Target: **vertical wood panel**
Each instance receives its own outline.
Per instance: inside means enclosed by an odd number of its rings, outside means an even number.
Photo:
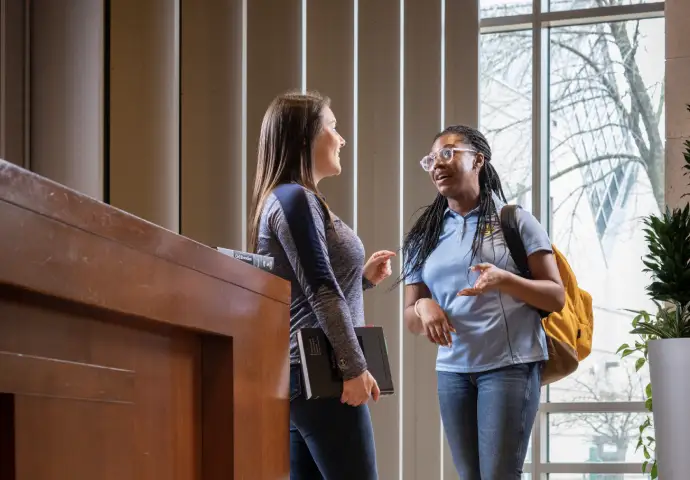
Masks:
[[[268,106],[275,96],[289,90],[298,90],[301,84],[301,51],[302,43],[301,26],[302,2],[298,0],[247,0],[247,6],[247,100],[246,124],[247,158],[247,209],[251,210],[251,200],[255,177],[258,140],[263,117]]]
[[[479,121],[479,1],[468,1],[462,2],[443,0],[445,4],[445,49],[444,110],[443,127],[453,124],[463,124],[478,128]],[[442,433],[442,480],[457,480],[457,474],[445,433]]]
[[[690,4],[683,0],[667,0],[665,5],[666,13],[666,21],[665,32],[666,36],[665,69],[666,78],[665,85],[665,107],[666,137],[665,162],[665,194],[666,202],[671,208],[685,206],[688,197],[682,198],[688,191],[688,178],[682,174],[684,162],[685,141],[690,139],[690,113],[686,111],[686,106],[690,101],[690,97],[687,92],[688,78],[690,71],[690,42],[687,31],[687,24],[690,17]]]
[[[307,72],[306,85],[308,90],[316,90],[331,98],[331,106],[337,118],[338,130],[348,143],[340,152],[342,171],[338,177],[324,179],[319,186],[329,205],[340,218],[349,225],[353,225],[355,164],[353,164],[355,147],[353,132],[354,112],[353,104],[354,84],[354,27],[353,23],[354,1],[309,0],[307,11]]]
[[[5,380],[2,390],[15,393],[15,424],[11,434],[15,442],[17,479],[134,479],[163,478],[173,480],[198,478],[200,434],[196,420],[199,414],[197,381],[200,368],[200,344],[197,336],[183,331],[146,328],[95,310],[46,302],[21,292],[2,292],[10,296],[0,303],[0,349],[8,353],[1,360]],[[31,381],[16,381],[21,370]],[[36,449],[40,449],[42,462],[36,462]]]
[[[103,3],[90,0],[34,0],[31,5],[31,82],[30,86],[31,102],[31,169],[39,174],[98,199],[103,199],[103,144],[104,8]]]
[[[479,123],[479,1],[462,1],[443,0],[445,4],[445,110],[444,127],[451,124],[463,124],[477,128]]]
[[[45,396],[17,396],[16,401],[16,479],[49,480],[58,478],[114,480],[137,478],[135,452],[126,447],[134,434],[135,410],[130,403],[82,402]],[[65,441],[55,441],[55,432],[59,433]],[[41,460],[37,462],[36,451],[41,451]],[[42,435],[34,434],[42,431],[49,433]]]
[[[5,393],[0,393],[0,479],[16,479],[16,468],[15,435],[15,406],[14,408],[15,399],[14,395]]]
[[[433,137],[439,130],[441,111],[441,4],[440,0],[405,0],[404,23],[404,110],[403,141],[404,149],[403,190],[403,223],[407,232],[416,217],[415,212],[421,207],[431,203],[436,193],[427,173],[419,167],[419,161],[430,149]],[[403,403],[404,439],[403,458],[405,479],[439,478],[441,469],[441,429],[436,386],[435,363],[437,347],[423,337],[416,337],[406,334],[403,338],[404,380]]]
[[[256,165],[256,150],[262,117],[272,97],[302,84],[302,0],[231,0],[194,2],[190,0],[119,0],[111,2],[110,185],[112,204],[176,231],[206,243],[242,248],[244,208],[250,208]],[[404,0],[404,79],[403,172],[400,168],[399,80],[400,0],[358,1],[358,83],[357,118],[354,107],[354,1],[308,0],[306,85],[329,96],[347,145],[341,152],[342,176],[323,181],[322,188],[335,212],[352,226],[355,220],[368,254],[379,249],[394,249],[400,245],[400,223],[407,232],[416,209],[431,202],[436,191],[417,162],[428,150],[441,120],[441,0]],[[435,375],[436,347],[401,330],[399,290],[388,292],[392,279],[365,295],[366,321],[384,326],[398,394],[372,406],[381,479],[398,479],[402,460],[405,479],[452,477],[450,457],[442,458]],[[84,150],[103,140],[101,118],[72,113],[85,130],[71,129],[89,141],[79,144],[62,132],[54,114],[44,121],[45,105],[57,104],[64,113],[70,98],[93,104],[93,64],[82,60],[103,52],[102,33],[95,35],[97,24],[87,12],[102,7],[102,2],[71,0],[66,3],[37,0],[32,7],[41,9],[36,21],[45,23],[47,30],[39,29],[37,64],[58,73],[36,79],[40,88],[34,94],[39,139],[48,137],[52,143],[38,143],[38,152],[49,152],[48,145],[68,141],[82,149],[64,157],[88,159],[85,169],[61,170],[67,181],[52,171],[69,163],[42,162],[47,154],[38,154],[38,171],[84,191],[69,175],[91,179],[84,184],[100,186],[91,168],[101,164],[102,148],[93,157]],[[476,2],[446,2],[445,123],[477,124],[478,15]],[[7,135],[23,125],[22,102],[9,100],[6,93],[17,89],[24,77],[4,77],[3,130],[6,140],[0,151],[12,159],[23,158],[22,141],[10,143]],[[54,33],[68,21],[46,20],[52,11],[59,13],[56,20],[77,13],[91,42],[77,42],[79,29]],[[243,115],[243,24],[246,18],[246,119]],[[2,66],[22,60],[7,54],[9,29],[3,33]],[[66,96],[45,99],[45,91],[59,80]],[[88,67],[88,75],[77,78],[59,76],[60,71]],[[56,48],[76,52],[72,57],[50,57],[39,54]],[[0,0],[6,8],[22,4],[21,0]],[[359,137],[355,146],[355,120]],[[23,39],[15,30],[12,39]],[[241,142],[246,141],[246,159]]]
[[[358,233],[369,253],[382,249],[397,250],[400,244],[400,20],[400,0],[360,0],[358,6],[358,146],[357,205]],[[365,294],[365,315],[368,323],[383,326],[386,337],[389,356],[397,394],[383,399],[371,407],[375,434],[380,479],[398,479],[400,474],[400,435],[409,433],[400,424],[400,405],[406,401],[401,390],[400,339],[402,326],[400,315],[400,287],[391,292],[392,278]],[[398,275],[400,264],[397,257],[393,262],[394,277]]]
[[[231,479],[234,475],[235,461],[234,456],[226,454],[235,450],[235,442],[242,442],[233,436],[228,440],[227,432],[234,431],[234,410],[233,399],[234,373],[232,339],[209,335],[202,338],[201,349],[201,376],[200,381],[202,412],[217,412],[211,419],[208,415],[203,415],[201,421],[202,449],[201,453],[202,473],[201,478],[211,480]]]
[[[110,47],[110,202],[115,206],[173,231],[179,231],[179,27],[179,0],[117,0],[111,2]]]
[[[243,247],[244,218],[243,214],[242,87],[243,10],[241,0],[182,0],[181,15],[181,233],[205,244],[239,249]]]
[[[24,0],[0,0],[0,157],[15,164],[23,166],[28,158],[25,154],[25,119],[29,116],[25,116],[25,38],[26,6]]]

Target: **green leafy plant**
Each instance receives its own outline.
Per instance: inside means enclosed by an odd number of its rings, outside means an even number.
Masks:
[[[645,311],[630,311],[636,314],[632,322],[633,328],[632,333],[640,336],[633,345],[623,344],[617,352],[623,358],[636,353],[641,354],[635,363],[636,372],[642,369],[648,361],[648,342],[652,340],[678,338],[690,338],[690,303],[683,305],[678,302],[671,302],[671,305],[663,305],[655,300],[654,302],[657,307],[657,312],[654,317]],[[648,433],[652,425],[650,415],[645,420],[639,427],[639,436],[636,450],[642,449],[645,460],[642,466],[643,472],[649,472],[652,479],[658,478],[656,460],[653,456],[655,449],[655,438]],[[644,391],[646,409],[651,413],[653,411],[652,386],[648,382]]]
[[[645,460],[642,466],[643,473],[650,472],[652,479],[658,478],[656,461],[653,457],[655,444],[655,438],[648,433],[651,428],[651,414],[653,406],[651,383],[647,383],[644,390],[645,406],[649,413],[644,421],[639,427],[639,433],[636,451],[642,449]],[[639,333],[639,338],[633,345],[625,344],[621,345],[617,352],[623,358],[627,357],[636,353],[640,355],[635,364],[636,371],[638,372],[647,364],[648,354],[647,344],[649,340],[656,338],[654,335]],[[633,322],[634,329],[642,321],[647,319],[651,320],[647,312],[636,312]]]
[[[686,140],[684,143],[685,148],[684,157],[686,164],[682,167],[685,171],[682,175],[690,177],[690,140]],[[690,192],[683,194],[682,198],[690,195]],[[688,105],[688,112],[690,112],[690,105]]]
[[[648,360],[648,343],[652,340],[683,338],[690,338],[690,204],[686,204],[684,208],[667,208],[662,215],[651,215],[643,220],[645,236],[649,251],[642,260],[645,266],[644,271],[650,274],[652,280],[646,289],[657,308],[655,316],[646,311],[630,311],[635,314],[632,324],[632,334],[639,336],[633,345],[625,344],[620,347],[617,352],[622,358],[635,354],[639,355],[635,365],[637,371],[644,367]],[[642,449],[645,459],[642,473],[649,472],[652,479],[658,478],[655,450],[655,439],[649,432],[652,426],[652,418],[648,415],[646,419],[639,427],[637,450]],[[685,140],[683,175],[690,179],[690,141]],[[652,387],[651,383],[645,387],[645,405],[650,414],[653,410]],[[688,191],[682,198],[690,195]],[[690,113],[690,105],[686,106]]]
[[[659,216],[652,215],[644,219],[646,239],[649,251],[643,260],[645,267],[644,271],[651,274],[652,281],[646,288],[651,298],[662,301],[673,301],[684,305],[690,302],[690,269],[688,263],[690,256],[690,203],[682,209],[678,208],[671,210],[667,208],[663,215]]]

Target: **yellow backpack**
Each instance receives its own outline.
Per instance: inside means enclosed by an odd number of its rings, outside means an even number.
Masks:
[[[578,287],[577,280],[565,257],[556,247],[552,246],[565,291],[565,306],[560,312],[541,312],[542,322],[546,335],[549,357],[542,372],[542,385],[547,385],[568,376],[576,370],[579,363],[591,353],[593,329],[593,311],[591,295]],[[531,278],[526,253],[518,228],[516,211],[519,206],[506,204],[501,210],[501,226],[507,246],[515,263],[524,278]]]

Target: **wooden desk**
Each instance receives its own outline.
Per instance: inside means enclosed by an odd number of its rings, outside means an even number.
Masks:
[[[289,283],[213,250],[0,160],[0,480],[182,480],[275,479],[288,477]]]

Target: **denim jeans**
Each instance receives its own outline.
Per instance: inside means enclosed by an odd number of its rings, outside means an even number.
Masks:
[[[306,400],[302,392],[301,372],[299,366],[292,365],[290,375],[290,480],[378,480],[373,430],[368,406],[353,407],[341,403],[339,398]]]
[[[441,417],[456,469],[461,480],[520,480],[531,431],[540,401],[541,371],[542,362],[525,364],[520,364],[478,374],[466,374],[438,372],[438,389]]]

